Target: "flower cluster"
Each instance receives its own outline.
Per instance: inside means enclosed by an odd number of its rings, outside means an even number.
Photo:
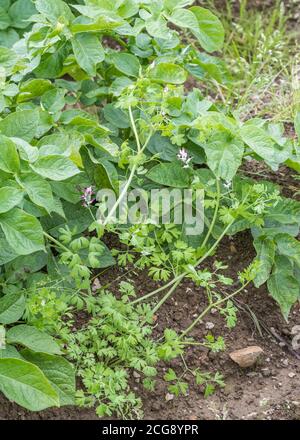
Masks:
[[[85,188],[83,193],[81,197],[83,203],[82,203],[84,207],[88,207],[93,204],[96,200],[93,196],[96,195],[92,186],[89,187]]]
[[[188,153],[183,147],[181,150],[180,148],[178,155],[177,153],[177,158],[182,162],[184,163],[183,168],[189,168],[189,163],[192,159],[192,157],[189,157]]]

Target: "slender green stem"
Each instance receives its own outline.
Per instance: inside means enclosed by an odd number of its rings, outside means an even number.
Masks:
[[[129,114],[132,127],[136,141],[138,152],[139,154],[141,151],[141,145],[139,137],[136,126],[133,115],[132,110],[130,105],[129,108]]]
[[[192,323],[180,336],[180,339],[184,337],[196,326],[198,322],[202,320],[207,313],[209,313],[211,309],[220,306],[220,305],[236,295],[246,288],[246,287],[250,282],[249,280],[247,283],[243,284],[240,288],[229,295],[215,302],[210,304]]]
[[[89,205],[88,204],[88,209],[91,216],[94,222],[95,220],[96,222],[96,219]]]
[[[69,249],[60,242],[50,235],[48,233],[44,232],[43,231],[44,236],[49,240],[53,242],[55,244],[62,249],[67,252],[70,252],[70,249]]]
[[[176,289],[179,284],[181,280],[178,280],[167,293],[159,302],[153,309],[152,312],[154,315],[159,309],[167,300],[171,295],[175,289]]]
[[[132,181],[135,173],[138,167],[138,163],[136,162],[132,167],[129,177],[119,196],[117,200],[109,212],[102,226],[106,226],[116,211],[123,198],[131,184]],[[140,141],[135,122],[133,116],[132,111],[130,106],[129,108],[129,113],[133,131],[135,136],[138,152],[138,154],[142,153],[146,147],[152,135],[152,131],[149,135],[145,143],[142,148]]]
[[[174,278],[166,284],[145,295],[131,302],[132,305],[140,302],[152,297],[153,296],[162,291],[167,289],[168,287],[172,286],[175,280],[175,278]]]
[[[123,198],[127,191],[131,183],[134,176],[135,172],[137,168],[137,164],[136,164],[132,167],[130,175],[118,198],[109,212],[103,224],[103,226],[106,226],[116,211]]]
[[[195,268],[199,265],[207,258],[210,256],[227,233],[231,227],[235,220],[234,220],[230,222],[219,237],[211,247],[205,254],[204,256],[200,258],[194,266]],[[188,273],[187,271],[186,273]]]
[[[219,209],[220,205],[221,194],[220,185],[219,179],[217,177],[216,181],[217,191],[217,196],[216,205],[214,213],[213,218],[206,236],[201,246],[201,248],[204,248],[206,245],[210,237],[216,222]]]

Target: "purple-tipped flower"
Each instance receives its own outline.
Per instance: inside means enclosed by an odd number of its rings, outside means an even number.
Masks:
[[[96,199],[93,197],[95,193],[92,186],[91,186],[84,189],[84,193],[82,194],[81,198],[83,201],[83,205],[84,207],[88,207],[94,203]]]
[[[188,168],[189,166],[189,162],[191,161],[192,157],[189,157],[188,153],[183,147],[181,150],[180,148],[178,155],[177,153],[177,158],[184,164],[183,167],[184,168]]]

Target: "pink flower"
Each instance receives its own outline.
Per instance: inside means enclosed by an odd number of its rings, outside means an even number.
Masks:
[[[82,194],[81,198],[83,201],[83,203],[82,203],[84,207],[88,207],[94,203],[97,200],[93,197],[95,193],[92,186],[91,186],[84,189],[84,193]]]
[[[178,155],[177,153],[177,158],[184,164],[183,168],[188,168],[189,166],[189,162],[191,161],[192,157],[189,157],[188,153],[183,147],[181,150],[180,148]]]

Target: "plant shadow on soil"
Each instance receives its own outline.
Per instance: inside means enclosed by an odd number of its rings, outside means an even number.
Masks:
[[[189,368],[212,373],[219,371],[224,375],[226,386],[222,389],[218,389],[213,396],[205,399],[202,391],[190,375],[184,379],[189,382],[188,395],[166,401],[167,386],[163,379],[166,370],[171,366],[179,375],[183,370],[182,359],[176,359],[169,364],[160,367],[155,392],[145,391],[137,378],[132,378],[132,388],[143,400],[145,419],[178,420],[252,419],[267,420],[300,420],[300,351],[294,354],[286,348],[291,346],[292,338],[291,331],[294,326],[300,324],[300,306],[299,302],[292,310],[289,323],[285,322],[276,304],[268,294],[265,285],[258,289],[251,286],[239,297],[238,325],[232,330],[228,330],[222,317],[217,314],[209,314],[202,323],[195,327],[191,335],[197,340],[201,340],[208,332],[205,325],[207,321],[214,325],[211,331],[215,336],[224,335],[226,346],[225,352],[213,353],[204,347],[192,346],[186,349],[185,360]],[[172,328],[178,332],[187,327],[192,320],[205,307],[206,301],[204,291],[187,280],[177,290],[175,295],[166,302],[157,315],[156,335],[160,335],[165,327]],[[75,407],[67,407],[47,410],[37,413],[28,412],[0,395],[0,420],[87,420],[98,419],[93,409],[82,409]],[[227,275],[236,278],[236,274],[248,265],[255,256],[250,233],[246,232],[223,240],[214,259],[221,260],[228,264]],[[256,366],[246,369],[240,369],[229,357],[230,351],[258,344],[264,351]],[[280,184],[285,188],[286,196],[291,196],[299,184],[292,177],[292,172],[283,167],[278,173],[268,173],[268,178]],[[155,283],[149,279],[146,272],[140,272],[130,276],[131,281],[135,283],[138,294],[143,294],[155,287]],[[117,291],[116,279],[126,271],[121,268],[112,268],[99,279],[103,286],[111,282],[110,291]],[[252,162],[244,171],[252,173],[267,172]],[[260,334],[249,311],[253,313],[262,325]],[[284,347],[282,341],[287,342]],[[272,332],[278,337],[273,337]]]

